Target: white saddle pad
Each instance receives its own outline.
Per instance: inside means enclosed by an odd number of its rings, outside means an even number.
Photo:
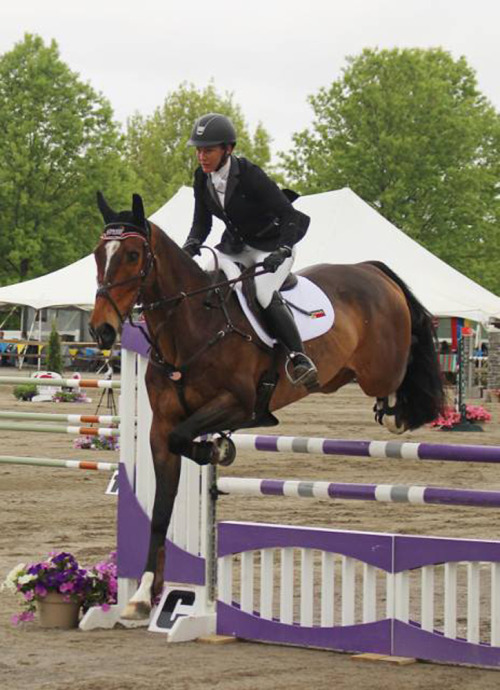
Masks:
[[[328,297],[318,286],[306,278],[298,275],[298,284],[292,289],[281,293],[291,308],[303,342],[313,339],[327,332],[334,325],[334,309]],[[260,326],[249,307],[243,292],[241,283],[236,283],[234,287],[241,306],[250,323],[262,342],[271,347],[277,342]],[[228,258],[218,253],[219,266],[230,280],[239,277],[241,272],[238,266]],[[307,315],[301,312],[296,307],[309,313]],[[213,269],[213,262],[208,268]]]

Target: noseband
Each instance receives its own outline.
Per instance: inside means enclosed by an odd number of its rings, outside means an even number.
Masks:
[[[145,245],[145,253],[142,268],[137,274],[129,278],[113,283],[107,283],[99,284],[95,297],[103,297],[108,300],[118,316],[121,326],[129,314],[122,315],[115,301],[111,295],[110,290],[136,281],[140,281],[135,299],[133,304],[137,304],[144,282],[150,273],[154,263],[154,255],[152,251],[150,242],[151,230],[150,223],[146,219],[144,227],[140,227],[130,223],[122,222],[114,222],[106,225],[100,240],[107,241],[121,241],[133,237],[141,239]]]

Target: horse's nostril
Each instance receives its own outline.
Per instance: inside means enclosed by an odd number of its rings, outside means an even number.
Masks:
[[[95,329],[96,339],[98,344],[101,349],[110,349],[114,343],[116,339],[116,331],[112,325],[106,323]]]

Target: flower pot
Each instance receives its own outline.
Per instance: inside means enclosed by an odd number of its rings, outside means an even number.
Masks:
[[[50,592],[43,598],[38,598],[37,603],[40,625],[47,628],[61,628],[68,629],[78,627],[79,618],[80,602],[68,601],[65,600],[65,595],[58,592]]]

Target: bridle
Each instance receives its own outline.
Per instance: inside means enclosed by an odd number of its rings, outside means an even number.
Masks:
[[[133,237],[141,239],[145,245],[145,249],[142,268],[137,274],[129,278],[112,283],[106,283],[98,284],[98,288],[96,293],[96,297],[104,297],[110,303],[117,315],[122,326],[130,314],[122,314],[111,294],[110,290],[139,280],[137,293],[133,302],[132,306],[138,302],[144,283],[148,277],[155,263],[155,258],[150,244],[151,231],[150,222],[146,220],[143,228],[131,223],[123,222],[114,222],[106,225],[100,240],[107,241],[121,241]]]

